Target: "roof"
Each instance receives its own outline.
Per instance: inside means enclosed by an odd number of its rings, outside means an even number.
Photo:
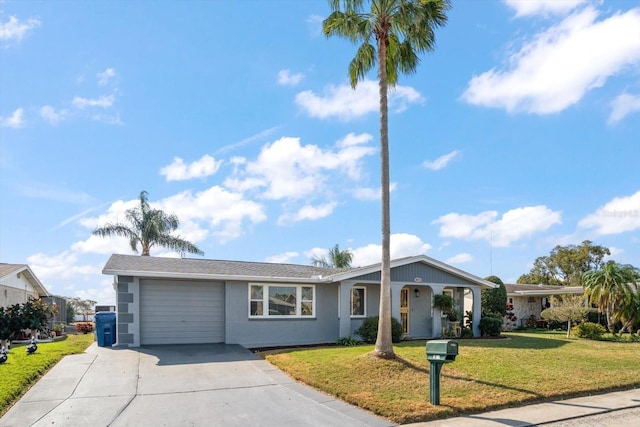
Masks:
[[[565,286],[553,286],[538,284],[540,285],[524,284],[504,284],[507,291],[507,295],[512,296],[554,295],[576,294],[580,295],[584,293],[584,289],[580,286],[569,287]]]
[[[310,265],[282,264],[258,262],[233,261],[184,258],[172,258],[113,254],[103,269],[103,274],[140,276],[145,277],[186,278],[219,280],[233,277],[237,280],[307,281],[319,282],[331,275],[346,270],[331,268],[317,267]]]
[[[26,279],[36,291],[39,296],[48,296],[48,292],[44,286],[41,282],[35,275],[28,265],[24,264],[16,264],[0,263],[0,278],[4,278],[12,275],[23,274]]]
[[[377,271],[381,268],[379,263],[364,267],[340,269],[294,264],[198,259],[188,258],[171,258],[131,255],[114,254],[109,259],[102,272],[111,275],[126,275],[142,277],[165,278],[184,278],[214,280],[235,280],[262,281],[328,283],[346,280]],[[425,256],[421,255],[394,260],[390,263],[392,268],[417,262],[421,262],[468,280],[481,286],[492,288],[497,285]]]

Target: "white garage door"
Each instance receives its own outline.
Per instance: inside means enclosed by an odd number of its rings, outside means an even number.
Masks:
[[[140,280],[140,344],[182,344],[215,343],[224,342],[224,288],[223,283],[158,280]]]

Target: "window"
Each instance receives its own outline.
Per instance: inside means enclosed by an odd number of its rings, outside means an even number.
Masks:
[[[313,317],[315,312],[315,286],[291,285],[249,284],[249,317]]]
[[[366,287],[353,287],[351,294],[351,316],[366,316]]]

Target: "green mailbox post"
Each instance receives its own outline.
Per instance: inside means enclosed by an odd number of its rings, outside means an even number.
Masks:
[[[458,354],[458,344],[456,341],[448,340],[432,340],[426,342],[426,357],[430,362],[430,403],[434,405],[440,405],[440,374],[443,363],[452,363]]]

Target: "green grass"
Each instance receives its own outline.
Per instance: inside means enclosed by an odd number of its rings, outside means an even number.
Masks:
[[[370,356],[373,346],[315,348],[268,352],[263,355],[267,360],[298,380],[397,423],[417,422],[543,401],[555,398],[565,398],[618,389],[640,387],[640,343],[595,341],[576,339],[567,339],[563,333],[506,333],[507,339],[481,340],[459,340],[459,356],[454,363],[446,364],[442,369],[440,407],[429,404],[429,363],[425,357],[425,341],[404,342],[394,347],[399,359],[390,361],[374,359]]]
[[[66,339],[50,343],[38,343],[38,350],[33,355],[26,355],[25,345],[12,345],[8,355],[8,360],[0,366],[0,416],[4,414],[14,402],[22,396],[28,389],[43,374],[65,356],[73,354],[83,353],[94,340],[93,334],[83,334],[79,335],[69,335]]]

